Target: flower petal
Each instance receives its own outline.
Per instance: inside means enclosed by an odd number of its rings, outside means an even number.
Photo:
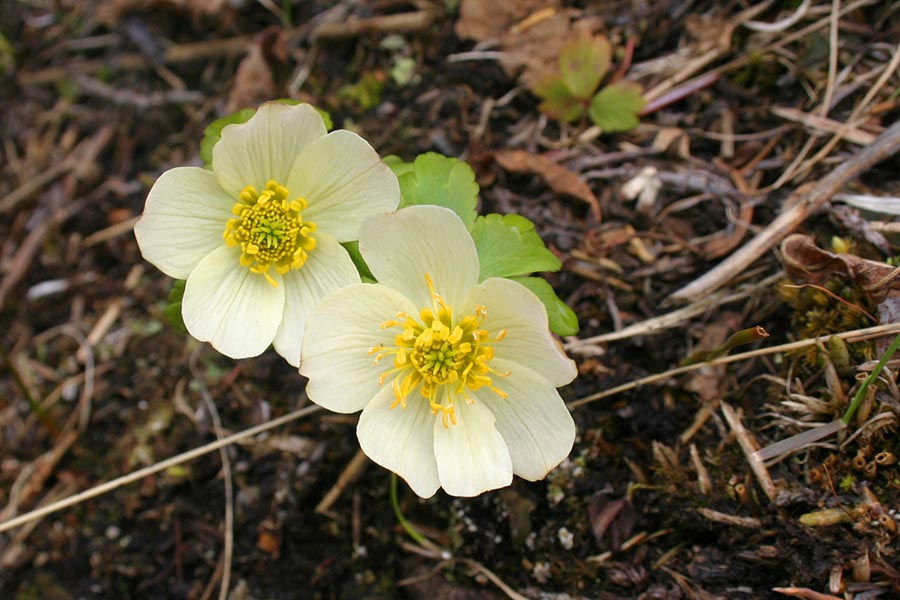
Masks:
[[[251,185],[261,192],[269,180],[274,180],[284,186],[288,180],[293,162],[306,146],[327,133],[323,119],[313,107],[307,104],[291,106],[275,102],[269,102],[261,105],[253,117],[244,123],[228,125],[222,131],[221,139],[213,148],[212,168],[222,187],[237,201],[238,195],[246,186]],[[292,198],[298,195],[296,191],[288,187]]]
[[[369,353],[370,349],[379,345],[393,346],[396,329],[381,329],[381,323],[396,316],[398,312],[416,313],[418,309],[399,293],[381,284],[356,284],[332,292],[310,313],[303,342],[300,373],[310,379],[305,390],[312,401],[330,410],[345,413],[361,410],[381,389],[379,376],[393,366],[388,357],[378,365],[374,364],[375,356]],[[387,382],[384,388],[391,389]]]
[[[460,219],[453,211],[442,207],[423,205],[407,207],[394,213],[373,216],[364,223],[360,231],[360,250],[375,277],[380,281],[398,290],[413,301],[420,308],[431,307],[432,298],[424,276],[431,275],[436,290],[451,307],[457,307],[471,287],[478,283],[479,263],[473,240]]]
[[[423,498],[431,497],[440,485],[433,447],[433,424],[436,418],[431,412],[427,400],[418,395],[410,400],[405,409],[400,406],[390,409],[395,397],[390,386],[386,386],[371,401],[362,412],[357,427],[357,433],[362,450],[373,461],[396,473],[405,480],[416,494]]]
[[[285,305],[283,318],[273,342],[276,351],[293,366],[299,366],[301,353],[301,348],[308,316],[315,306],[330,292],[339,288],[360,282],[359,274],[347,251],[330,236],[316,234],[317,243],[315,248],[309,252],[306,263],[299,269],[292,270],[283,276],[285,291]]]
[[[553,468],[569,455],[575,438],[575,426],[570,412],[553,385],[540,375],[521,365],[508,361],[493,359],[492,366],[498,371],[511,373],[506,377],[494,379],[495,385],[508,394],[508,398],[503,398],[483,388],[471,394],[477,397],[476,403],[482,403],[489,408],[496,419],[496,426],[508,447],[514,473],[528,480],[534,481],[542,478]]]
[[[292,196],[303,196],[310,204],[303,214],[304,219],[315,223],[319,231],[329,234],[341,242],[357,240],[360,225],[370,215],[395,210],[400,200],[399,184],[397,178],[369,144],[355,133],[338,129],[310,143],[296,159],[285,184]]]
[[[234,203],[220,186],[214,174],[207,170],[196,167],[177,167],[164,172],[153,185],[147,197],[144,212],[134,228],[135,235],[143,257],[166,274],[177,279],[186,279],[196,265],[215,248],[224,245],[223,234],[227,220],[232,219],[231,209]]]
[[[577,374],[575,363],[567,357],[548,328],[548,319],[545,307],[533,293],[519,283],[503,278],[490,278],[474,288],[462,303],[464,313],[468,315],[476,304],[486,307],[486,317],[480,326],[494,336],[504,329],[507,335],[492,346],[497,359],[506,359],[528,367],[557,387],[570,383]]]
[[[187,279],[182,308],[185,325],[192,336],[201,341],[209,341],[216,350],[232,358],[243,358],[257,355],[263,352],[273,340],[284,311],[284,288],[277,273],[270,274],[280,285],[273,286],[262,275],[254,273],[239,264],[240,249],[223,246],[208,254],[198,265]]]
[[[494,422],[494,416],[485,404],[477,402],[470,404],[462,402],[456,404],[456,424],[445,428],[440,418],[434,418],[434,452],[437,462],[441,485],[449,495],[468,497],[509,485],[512,480],[512,464],[509,450]]]

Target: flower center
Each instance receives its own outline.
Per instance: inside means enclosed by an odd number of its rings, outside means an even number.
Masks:
[[[269,181],[263,191],[259,192],[252,186],[245,187],[239,195],[239,201],[231,210],[238,218],[228,219],[223,236],[229,246],[240,246],[242,253],[239,262],[255,273],[263,274],[272,285],[278,285],[268,272],[273,265],[280,275],[301,267],[307,260],[308,254],[316,245],[316,239],[310,236],[316,229],[315,223],[302,221],[301,211],[308,207],[304,197],[288,201],[288,189],[274,181]]]
[[[509,374],[496,372],[489,364],[494,356],[493,343],[499,342],[507,335],[503,329],[491,341],[489,331],[479,328],[486,315],[486,307],[479,305],[475,306],[472,314],[454,322],[452,310],[435,291],[431,277],[427,273],[425,277],[432,295],[432,307],[422,309],[417,319],[405,313],[398,313],[395,319],[386,320],[381,325],[382,329],[401,328],[394,341],[394,347],[377,346],[370,349],[368,354],[375,355],[375,365],[386,356],[393,355],[393,367],[380,376],[379,383],[383,385],[389,375],[396,375],[392,383],[395,399],[391,406],[405,408],[409,394],[418,388],[423,397],[427,399],[433,414],[441,413],[444,428],[456,424],[455,405],[460,398],[469,403],[475,402],[466,392],[485,387],[504,399],[509,395],[494,385],[492,376],[502,377]]]

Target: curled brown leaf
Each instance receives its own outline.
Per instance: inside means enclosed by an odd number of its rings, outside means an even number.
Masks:
[[[494,153],[494,157],[498,164],[508,171],[523,173],[532,173],[540,175],[555,192],[568,195],[581,200],[588,204],[597,222],[601,221],[601,211],[598,199],[589,186],[578,174],[546,157],[541,155],[533,154],[523,150],[501,150]]]

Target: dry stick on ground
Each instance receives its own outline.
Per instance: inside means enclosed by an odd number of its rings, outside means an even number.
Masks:
[[[891,61],[882,69],[882,74],[874,84],[870,87],[865,96],[857,105],[841,127],[835,131],[833,137],[819,149],[815,155],[807,160],[795,160],[795,167],[788,177],[784,177],[780,180],[782,184],[793,178],[806,174],[817,164],[831,153],[835,146],[855,128],[863,123],[864,118],[862,114],[870,105],[871,101],[896,71],[900,60],[900,43],[894,51]],[[811,142],[815,139],[811,137]]]
[[[805,37],[831,23],[830,15],[788,35],[778,35],[776,40],[755,52],[747,52],[736,58],[726,63],[716,67],[686,82],[685,86],[689,86],[697,80],[732,71],[752,63],[760,56]],[[709,63],[700,56],[679,72],[674,74],[644,94],[644,98],[651,102],[663,94],[672,87],[684,81],[699,69]],[[843,16],[862,7],[874,4],[879,0],[859,0],[843,7],[839,12],[839,16]],[[758,5],[744,11],[738,15],[734,21],[736,25],[751,23],[745,20],[755,15],[763,5]],[[777,31],[780,31],[784,23],[776,24]],[[760,29],[758,23],[754,29]]]
[[[314,510],[317,514],[327,514],[343,492],[345,488],[359,477],[363,469],[367,463],[367,457],[360,448],[355,455],[339,476],[337,481],[321,501],[317,505]]]
[[[774,501],[777,495],[776,487],[764,463],[756,455],[759,446],[752,434],[745,429],[739,417],[732,407],[725,402],[721,402],[720,405],[722,413],[732,430],[758,482],[770,501]]]
[[[226,600],[229,592],[233,553],[234,527],[234,496],[232,470],[227,448],[221,446],[219,450],[224,483],[225,499],[225,505],[223,545],[223,553],[221,558],[222,568],[219,600]],[[205,406],[210,415],[216,437],[220,441],[225,435],[214,400],[199,375],[196,363],[197,353],[191,355],[190,363],[191,371],[195,379],[200,385],[200,393]],[[211,580],[208,589],[211,593],[218,575]],[[204,592],[204,597],[208,597]]]
[[[788,199],[784,210],[767,228],[727,259],[702,276],[670,295],[669,300],[679,302],[695,300],[711,293],[739,274],[762,255],[791,233],[805,220],[825,203],[850,180],[858,176],[879,162],[895,154],[900,148],[900,120],[882,133],[874,142],[840,165],[807,192],[794,193],[800,197]]]
[[[110,68],[116,71],[128,71],[147,68],[152,63],[144,56],[137,53],[126,53],[118,56],[112,65],[108,59],[90,59],[84,60],[74,59],[65,65],[48,67],[32,71],[22,71],[17,76],[17,81],[21,87],[54,83],[63,80],[68,80],[75,74],[87,74]],[[162,59],[162,64],[168,64],[217,59],[244,53],[252,42],[253,37],[247,34],[231,38],[173,45],[167,48]]]
[[[350,18],[338,23],[334,22],[324,23],[315,29],[314,37],[321,40],[336,40],[359,36],[370,33],[408,33],[426,30],[434,20],[435,14],[431,11],[424,10],[411,12],[376,16],[368,18]]]
[[[239,441],[285,424],[318,411],[320,407],[315,404],[298,410],[199,447],[93,487],[74,495],[11,519],[0,522],[0,533],[22,525],[31,521],[83,502],[172,467],[189,461]]]
[[[672,377],[706,367],[740,361],[764,355],[790,351],[815,345],[821,342],[824,338],[814,338],[801,340],[776,346],[763,348],[738,354],[723,356],[710,361],[697,363],[655,374],[595,393],[590,395],[567,403],[568,409],[573,409],[579,406],[653,383],[666,380]],[[900,323],[891,323],[883,325],[837,333],[827,337],[836,337],[846,341],[853,342],[900,333]]]
[[[597,344],[633,337],[661,333],[670,328],[678,326],[696,316],[707,312],[717,307],[749,297],[762,289],[768,289],[784,275],[780,271],[757,283],[746,286],[736,292],[727,295],[720,293],[700,299],[689,305],[665,314],[649,318],[618,330],[586,338],[573,340],[564,344],[565,349],[572,352],[578,353],[579,349],[590,348]]]

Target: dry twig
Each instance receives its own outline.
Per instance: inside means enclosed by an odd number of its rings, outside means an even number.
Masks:
[[[776,346],[763,348],[743,353],[720,357],[710,361],[697,363],[655,374],[578,399],[566,404],[570,409],[646,385],[666,380],[672,377],[705,367],[710,366],[740,361],[765,355],[792,351],[821,343],[822,337],[797,341]],[[891,323],[873,327],[837,333],[830,337],[836,337],[846,341],[861,341],[878,337],[897,334],[900,330],[900,323]]]
[[[318,411],[320,407],[313,405],[295,411],[272,420],[233,434],[151,465],[48,505],[8,520],[0,521],[0,532],[10,530],[29,522],[78,504],[172,467],[189,461],[239,441],[280,426]]]
[[[849,181],[900,150],[900,121],[892,125],[871,144],[863,148],[853,157],[841,164],[821,180],[809,191],[798,191],[787,201],[785,209],[766,229],[716,267],[675,292],[669,297],[670,301],[682,302],[695,300],[711,293],[738,275],[763,254],[781,241],[834,195]]]
[[[759,447],[754,437],[744,427],[739,417],[732,407],[726,403],[722,402],[720,404],[723,415],[731,428],[759,484],[770,501],[775,501],[777,491],[766,466],[755,454]]]

